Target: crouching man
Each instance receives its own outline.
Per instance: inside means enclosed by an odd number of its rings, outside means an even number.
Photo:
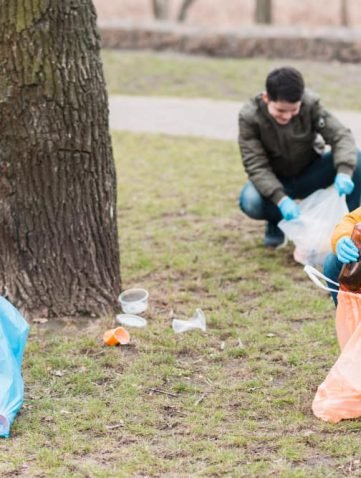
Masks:
[[[272,70],[267,77],[265,91],[244,104],[239,115],[239,144],[244,167],[249,179],[241,191],[239,204],[242,211],[251,218],[266,221],[266,229],[264,239],[265,246],[276,248],[284,242],[284,233],[276,226],[281,219],[292,220],[298,217],[300,213],[296,199],[304,199],[318,189],[334,185],[340,195],[345,195],[349,210],[355,210],[360,204],[361,180],[361,155],[358,151],[351,131],[343,125],[327,110],[321,104],[318,96],[305,88],[304,80],[300,72],[290,66]],[[330,151],[324,152],[325,145],[330,145]]]

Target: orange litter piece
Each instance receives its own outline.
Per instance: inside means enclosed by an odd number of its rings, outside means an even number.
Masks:
[[[114,335],[118,341],[121,345],[125,345],[129,343],[130,339],[130,336],[128,332],[125,328],[121,327],[118,327],[114,329]]]
[[[130,340],[130,336],[128,332],[125,328],[121,327],[118,327],[114,329],[110,329],[105,332],[103,336],[103,340],[105,344],[110,346],[114,346],[119,344],[124,345],[128,344]]]

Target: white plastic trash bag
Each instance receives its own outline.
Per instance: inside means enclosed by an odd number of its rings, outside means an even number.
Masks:
[[[296,246],[294,252],[294,259],[298,262],[304,265],[318,266],[322,265],[326,256],[331,250],[331,236],[335,227],[348,211],[346,203],[345,195],[340,197],[334,186],[324,189],[319,189],[300,202],[299,206],[301,212],[300,216],[296,219],[289,221],[282,220],[278,225],[285,234],[289,240],[293,241]]]

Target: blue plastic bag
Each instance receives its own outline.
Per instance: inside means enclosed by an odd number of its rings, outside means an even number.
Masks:
[[[23,402],[24,396],[24,386],[21,372],[22,362],[29,326],[18,310],[2,297],[0,297],[0,437],[9,437],[10,433],[10,428]]]

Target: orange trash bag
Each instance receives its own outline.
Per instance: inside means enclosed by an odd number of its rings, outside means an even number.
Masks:
[[[323,383],[319,386],[312,404],[312,410],[316,417],[328,422],[336,423],[343,419],[357,418],[361,416],[361,294],[352,293],[340,289],[338,296],[338,304],[336,312],[336,332],[341,351],[339,358],[331,369]],[[313,277],[310,276],[316,272],[317,276],[327,280],[323,275],[316,270],[310,270],[307,265],[304,270],[316,284],[325,289],[329,290]]]
[[[342,291],[337,295],[338,303],[336,311],[336,329],[337,337],[341,350],[343,350],[346,344],[356,330],[357,327],[361,321],[361,294],[349,293],[343,293]]]

